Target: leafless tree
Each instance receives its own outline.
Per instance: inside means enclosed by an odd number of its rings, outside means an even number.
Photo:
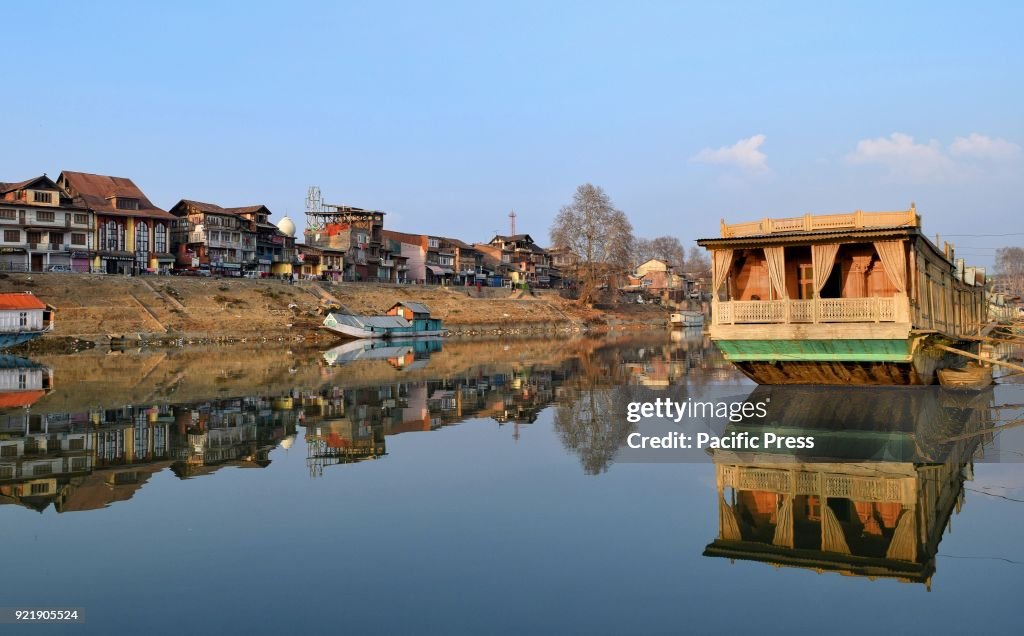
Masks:
[[[682,267],[686,260],[686,252],[678,238],[670,236],[662,236],[652,239],[637,239],[634,253],[637,266],[651,259],[658,259],[663,260],[676,267]]]
[[[605,281],[612,287],[612,280],[627,270],[633,254],[634,244],[632,225],[622,211],[615,208],[609,196],[599,187],[588,183],[578,187],[574,195],[573,202],[560,210],[550,230],[551,243],[556,247],[568,248],[580,257],[578,276],[584,289],[579,298],[583,302],[587,302],[594,288]]]
[[[1001,283],[1010,291],[1018,294],[1024,292],[1024,248],[1018,247],[1004,247],[996,250],[995,261],[995,273],[999,278]]]
[[[702,278],[710,275],[711,266],[711,262],[705,250],[693,244],[690,249],[684,264],[684,269],[686,272]]]

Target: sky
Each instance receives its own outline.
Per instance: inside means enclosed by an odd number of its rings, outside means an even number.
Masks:
[[[12,3],[4,9],[7,24],[0,58],[7,79],[0,115],[6,150],[0,154],[0,181],[16,181],[65,169],[130,177],[165,210],[183,197],[229,206],[265,203],[278,219],[288,213],[301,229],[307,187],[319,186],[326,202],[384,210],[386,228],[482,241],[509,228],[508,212],[517,213],[517,229],[546,244],[552,219],[583,182],[601,186],[630,218],[639,237],[673,235],[685,241],[717,235],[719,222],[856,210],[901,210],[915,201],[927,234],[952,241],[969,263],[989,264],[995,247],[1024,244],[1024,3],[924,3],[442,2],[329,3]]]

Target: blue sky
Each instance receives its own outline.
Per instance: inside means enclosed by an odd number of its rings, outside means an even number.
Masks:
[[[718,221],[864,209],[902,209],[915,200],[930,235],[1022,233],[1011,237],[953,237],[963,255],[984,263],[998,244],[1024,244],[1024,47],[1020,33],[1024,12],[1020,3],[756,3],[553,2],[539,3],[235,3],[116,4],[102,3],[17,3],[5,8],[5,22],[25,27],[5,30],[1,57],[7,80],[0,116],[7,152],[0,153],[0,182],[68,169],[132,177],[161,207],[186,197],[227,205],[266,203],[278,218],[288,212],[300,225],[306,187],[319,184],[327,201],[385,210],[389,228],[483,241],[508,226],[507,212],[516,209],[519,227],[545,242],[551,219],[581,182],[600,184],[630,217],[639,236],[671,234],[685,240],[717,234]]]

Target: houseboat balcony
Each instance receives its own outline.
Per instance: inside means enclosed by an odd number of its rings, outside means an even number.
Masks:
[[[831,323],[910,323],[910,302],[906,296],[889,297],[796,299],[741,301],[713,301],[712,311],[713,323],[717,325],[802,324]]]

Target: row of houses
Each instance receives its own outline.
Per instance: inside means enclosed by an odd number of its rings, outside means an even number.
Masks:
[[[120,274],[168,272],[173,269],[200,270],[226,274],[247,271],[269,274],[291,274],[299,259],[294,237],[269,221],[271,213],[264,205],[228,208],[184,198],[169,210],[159,209],[131,179],[64,170],[55,181],[44,175],[18,182],[0,184],[0,269],[11,271],[71,271]]]
[[[578,258],[568,249],[544,249],[528,234],[496,235],[487,243],[469,243],[450,237],[385,230],[383,212],[339,205],[328,206],[308,217],[302,243],[296,241],[296,226],[287,216],[273,224],[271,211],[263,204],[233,207],[183,198],[168,210],[160,209],[130,178],[64,171],[55,181],[44,175],[18,182],[0,184],[0,271],[71,271],[116,274],[165,273],[175,271],[238,276],[299,276],[332,280],[479,286],[570,287]],[[638,284],[654,292],[677,288],[678,277],[658,275],[653,261],[637,269]]]

